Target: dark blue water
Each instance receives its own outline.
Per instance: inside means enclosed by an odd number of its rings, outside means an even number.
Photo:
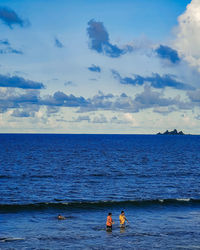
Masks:
[[[150,249],[154,248],[163,249],[196,249],[200,247],[200,136],[169,136],[147,135],[24,135],[0,134],[0,249],[123,249]],[[122,232],[119,227],[118,217],[121,210],[125,210],[126,215],[130,222],[129,226]],[[107,214],[110,210],[113,214],[115,222],[112,233],[105,232],[105,223]],[[67,219],[59,222],[56,217],[59,213],[65,215]]]

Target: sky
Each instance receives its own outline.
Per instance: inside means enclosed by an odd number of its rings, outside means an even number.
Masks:
[[[175,129],[192,134],[200,134],[200,36],[200,0],[194,0],[56,0],[0,0],[0,133],[64,133],[142,134],[153,134]]]

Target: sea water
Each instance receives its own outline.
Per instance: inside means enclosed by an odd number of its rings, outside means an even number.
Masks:
[[[157,249],[200,249],[200,136],[185,135],[181,136],[145,135],[86,135],[0,134],[0,249]],[[115,223],[112,232],[106,232],[105,225],[108,212],[112,212]],[[130,222],[124,230],[119,228],[119,216],[121,209],[125,211],[126,216]],[[68,219],[60,221],[56,219],[58,214],[64,215]]]

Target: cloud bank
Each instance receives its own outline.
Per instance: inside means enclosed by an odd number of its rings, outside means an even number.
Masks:
[[[121,77],[121,76],[116,70],[112,70],[113,77],[118,80],[121,84],[127,84],[135,86],[138,85],[143,85],[148,82],[149,83],[150,83],[152,87],[157,88],[161,88],[170,87],[175,89],[184,90],[189,90],[194,89],[193,87],[189,85],[176,80],[176,76],[170,74],[166,74],[162,76],[157,73],[152,73],[152,76],[145,77],[138,75],[134,75],[134,78],[128,77]]]
[[[60,91],[55,92],[53,95],[44,96],[40,96],[40,90],[27,89],[23,89],[24,93],[19,93],[16,88],[0,88],[0,112],[3,113],[13,109],[12,116],[20,118],[34,117],[35,113],[39,111],[41,107],[46,107],[46,113],[48,117],[55,115],[60,111],[60,108],[73,108],[76,113],[85,113],[95,111],[111,111],[131,113],[135,113],[147,109],[153,109],[154,112],[164,114],[172,112],[176,110],[184,110],[191,109],[196,106],[199,106],[200,102],[200,96],[199,91],[188,91],[188,96],[190,101],[186,102],[181,101],[179,96],[172,98],[164,96],[163,92],[154,91],[152,87],[145,85],[143,91],[135,95],[134,97],[128,96],[124,93],[120,95],[106,94],[100,92],[96,95],[90,98],[79,97],[72,94],[68,95]],[[99,116],[91,121],[86,114],[86,116],[81,116],[77,122],[81,122],[83,120],[95,123],[104,123],[106,122],[103,116]]]

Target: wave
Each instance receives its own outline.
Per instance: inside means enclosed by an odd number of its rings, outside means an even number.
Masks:
[[[20,241],[18,240],[22,241],[20,240],[26,240],[24,238],[20,238],[8,237],[1,237],[0,240],[0,242],[5,242],[16,241]]]
[[[17,176],[19,175],[13,176],[15,175],[11,176],[13,175],[0,175],[0,179],[13,179],[20,178],[18,179],[22,178],[20,179],[29,178],[27,179],[36,178],[42,178],[40,179],[45,178],[55,178],[55,176],[53,175],[31,175],[27,176],[29,175],[25,175]]]
[[[106,207],[125,207],[129,206],[136,207],[160,206],[168,206],[175,205],[179,206],[196,205],[200,205],[200,199],[196,199],[186,198],[184,199],[178,198],[176,199],[166,199],[144,200],[138,200],[116,201],[108,200],[104,201],[84,201],[70,202],[66,202],[59,200],[57,200],[61,202],[43,202],[39,203],[21,204],[0,204],[0,211],[10,211],[10,212],[18,210],[33,210],[50,209],[48,208],[57,209],[66,209],[71,208],[84,209],[90,209]]]

